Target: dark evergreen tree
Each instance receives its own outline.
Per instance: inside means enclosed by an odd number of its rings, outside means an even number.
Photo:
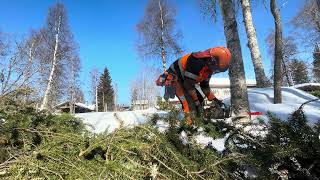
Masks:
[[[293,83],[296,84],[308,83],[310,81],[308,75],[307,65],[306,63],[302,61],[297,59],[293,59],[290,64],[290,68],[292,77]]]
[[[100,77],[100,81],[98,87],[98,94],[97,92],[98,100],[98,111],[101,112],[108,111],[112,111],[114,107],[114,92],[113,88],[111,84],[112,80],[110,76],[109,71],[107,68],[105,68],[103,73]]]
[[[320,82],[320,44],[317,44],[314,49],[313,56],[314,60],[313,61],[313,73],[314,79],[316,82]]]

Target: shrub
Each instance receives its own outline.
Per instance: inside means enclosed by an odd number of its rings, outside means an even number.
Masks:
[[[280,177],[285,177],[291,179],[315,179],[320,172],[320,162],[317,160],[320,159],[320,153],[319,130],[317,125],[313,128],[308,125],[306,117],[301,108],[290,115],[288,121],[283,121],[274,116],[269,114],[270,123],[269,132],[266,137],[260,141],[261,146],[259,146],[248,153],[252,154],[251,164],[256,164],[255,168],[259,170],[259,177],[276,179]],[[270,171],[265,171],[267,167]]]
[[[316,91],[312,91],[311,94],[319,98],[320,98],[320,90]]]

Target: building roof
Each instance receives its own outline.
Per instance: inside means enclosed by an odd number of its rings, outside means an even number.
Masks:
[[[230,82],[229,78],[211,78],[209,83],[210,87],[222,87],[229,88],[230,86]],[[256,80],[252,79],[246,79],[246,83],[248,87],[256,86]]]
[[[134,102],[133,100],[133,105],[143,105],[148,104],[148,100],[135,100]]]
[[[92,110],[95,110],[95,105],[93,104],[89,105],[81,103],[75,103],[76,105],[77,106],[85,108]]]
[[[177,96],[173,97],[175,98],[169,98],[168,101],[171,102],[178,102],[179,100]],[[162,97],[161,100],[163,101],[167,101]]]
[[[94,110],[95,109],[95,105],[88,105],[81,103],[75,103],[76,106],[91,110]],[[70,101],[65,101],[53,107],[56,108],[60,108],[64,107],[62,108],[67,108],[69,104]]]

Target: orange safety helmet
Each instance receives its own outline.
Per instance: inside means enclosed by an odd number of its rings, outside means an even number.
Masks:
[[[197,52],[193,53],[193,56],[197,58],[210,58],[209,62],[210,61],[215,61],[210,63],[212,67],[213,68],[221,72],[226,71],[229,67],[229,66],[231,59],[231,54],[228,48],[227,48],[223,46],[216,46],[218,47],[211,48],[204,51]]]
[[[211,57],[216,59],[217,63],[216,65],[218,66],[219,70],[224,71],[226,71],[229,67],[229,66],[231,59],[231,53],[228,48],[221,46],[217,46],[219,47],[211,48],[210,51],[210,55]]]

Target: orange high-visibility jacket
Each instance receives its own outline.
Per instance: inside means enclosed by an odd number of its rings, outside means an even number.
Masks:
[[[213,99],[214,97],[213,93],[210,90],[209,83],[210,77],[211,79],[212,72],[208,67],[206,64],[205,59],[201,58],[197,58],[195,57],[191,54],[186,54],[177,60],[172,64],[168,70],[168,72],[176,75],[177,76],[179,85],[183,88],[182,92],[185,93],[187,92],[192,98],[195,101],[199,100],[198,99],[196,91],[195,84],[201,83],[200,84],[200,86],[205,95],[210,99]],[[183,93],[183,96],[180,92],[180,97],[178,97],[182,102],[185,98]],[[185,112],[190,110],[188,109],[190,108],[185,109],[185,106],[184,108]],[[177,93],[177,96],[179,96],[179,93]],[[177,91],[179,90],[178,88]]]

